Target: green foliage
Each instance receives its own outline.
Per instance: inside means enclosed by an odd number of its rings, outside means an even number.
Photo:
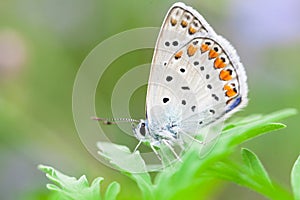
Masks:
[[[291,182],[292,186],[295,199],[296,200],[300,200],[300,156],[299,156],[294,165],[292,170],[291,177]]]
[[[226,180],[248,188],[263,195],[268,198],[273,199],[282,199],[286,200],[293,199],[292,193],[271,179],[257,156],[251,151],[247,149],[242,149],[241,153],[242,157],[242,162],[232,161],[230,155],[238,145],[248,140],[271,131],[277,130],[285,127],[284,124],[273,122],[291,116],[297,112],[293,109],[287,109],[264,116],[256,115],[235,121],[226,125],[218,141],[212,150],[204,157],[200,158],[197,149],[193,148],[189,149],[183,156],[182,161],[170,166],[157,174],[152,182],[149,173],[130,173],[122,168],[122,166],[117,163],[109,152],[101,152],[108,159],[126,175],[135,181],[140,189],[145,200],[164,199],[164,200],[175,199],[206,199],[215,185],[214,183],[219,180]],[[47,173],[47,177],[55,183],[61,186],[47,185],[49,189],[57,191],[69,198],[74,199],[74,195],[81,195],[79,199],[100,199],[99,191],[96,190],[103,178],[98,178],[93,182],[90,188],[84,176],[77,181],[73,178],[67,177],[49,167],[40,167],[43,171]],[[300,159],[299,157],[294,166],[291,177],[293,192],[295,199],[300,199]],[[119,185],[112,183],[108,189],[104,199],[114,199],[119,191]],[[144,164],[142,159],[136,151],[134,159],[141,159],[136,163]],[[119,148],[127,149],[126,147],[120,146]],[[84,198],[84,195],[89,195]]]
[[[92,182],[90,186],[85,176],[81,176],[78,180],[76,178],[65,175],[49,166],[39,165],[38,168],[46,174],[47,178],[55,184],[47,184],[47,188],[58,193],[58,199],[67,200],[80,200],[78,199],[87,200],[102,200],[100,199],[109,200],[114,200],[119,192],[120,191],[120,187],[118,183],[114,182],[109,185],[103,198],[101,198],[100,193],[100,184],[103,180],[103,178],[99,177]]]

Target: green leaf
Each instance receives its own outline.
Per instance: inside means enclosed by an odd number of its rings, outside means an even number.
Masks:
[[[130,172],[135,173],[142,173],[147,172],[147,168],[145,163],[139,152],[139,151],[132,153],[128,147],[123,145],[120,145],[108,142],[97,142],[97,146],[99,149],[98,153],[102,156],[106,158],[110,163],[118,169],[122,171]]]
[[[264,179],[264,182],[266,182],[270,184],[270,185],[272,184],[268,174],[263,166],[261,162],[255,154],[251,151],[247,149],[243,148],[242,151],[242,155],[244,162],[248,168],[249,170],[249,174],[252,174],[256,176],[260,177],[260,179]]]
[[[135,181],[142,192],[144,199],[152,199],[152,194],[153,188],[150,175],[147,172],[147,167],[138,150],[137,152],[131,153],[129,147],[106,142],[98,142],[97,145],[100,151],[98,153],[106,158],[113,165],[123,173],[128,176]]]
[[[299,156],[296,161],[293,167],[291,174],[291,183],[292,187],[295,200],[300,200],[300,156]]]
[[[279,123],[267,122],[269,121],[265,122],[253,122],[243,126],[238,126],[234,128],[229,129],[229,130],[222,133],[225,137],[222,137],[223,142],[225,142],[229,144],[229,146],[236,146],[248,140],[263,134],[280,129],[287,127],[283,124]]]
[[[297,113],[295,109],[286,109],[266,115],[255,115],[237,120],[226,125],[217,141],[215,141],[213,148],[208,148],[209,152],[200,158],[200,151],[196,146],[187,150],[182,159],[182,161],[170,166],[157,174],[153,184],[148,173],[133,173],[127,170],[129,165],[120,161],[118,155],[113,155],[117,152],[114,150],[105,151],[102,144],[98,146],[101,151],[101,155],[105,156],[113,164],[137,183],[142,192],[143,198],[148,200],[161,199],[165,200],[174,199],[206,199],[210,191],[214,192],[213,186],[217,178],[221,178],[251,189],[263,195],[272,199],[291,199],[291,194],[284,188],[280,186],[270,179],[263,166],[255,154],[245,148],[242,152],[245,164],[235,163],[231,162],[228,158],[235,148],[245,141],[266,133],[286,127],[285,125],[276,122]],[[136,167],[140,168],[143,170],[148,168],[137,150],[135,157],[138,161]],[[134,159],[129,156],[124,154],[132,154],[127,147],[118,145],[117,148],[124,150],[122,157],[124,162],[124,156],[130,159]]]
[[[122,173],[126,175],[136,182],[138,186],[142,193],[143,197],[143,199],[147,200],[151,200],[154,199],[153,193],[154,187],[152,184],[150,174],[145,172],[143,173],[132,173],[123,171]]]
[[[65,175],[51,167],[42,165],[39,165],[38,168],[42,171],[46,173],[46,177],[55,184],[47,184],[47,189],[58,192],[60,196],[60,199],[69,200],[76,200],[80,199],[87,200],[101,200],[100,191],[100,184],[103,180],[103,178],[99,177],[94,180],[90,187],[85,175],[81,176],[78,180],[74,177],[70,177]],[[118,193],[119,189],[119,185],[116,183],[112,184],[107,193],[108,199],[114,199]]]
[[[200,159],[198,150],[191,149],[187,152],[186,152],[182,162],[172,168],[168,168],[158,174],[155,180],[155,189],[154,193],[156,199],[175,199],[183,194],[188,195],[185,191],[197,194],[193,199],[201,199],[201,196],[205,197],[206,191],[209,186],[212,179],[216,178],[217,174],[224,177],[228,180],[252,189],[266,196],[272,196],[272,193],[275,194],[271,182],[266,173],[263,180],[257,178],[258,176],[253,177],[253,173],[249,174],[249,170],[245,170],[245,167],[234,167],[235,165],[226,164],[220,165],[219,161],[228,157],[235,147],[236,147],[245,141],[265,133],[283,128],[286,126],[280,123],[274,123],[275,120],[281,119],[295,114],[296,113],[294,109],[287,109],[264,116],[257,115],[246,118],[227,126],[220,136],[217,143],[205,157],[201,158]],[[291,198],[284,188],[276,187],[278,191],[278,196],[289,199]],[[260,162],[256,158],[256,166],[253,157],[251,159],[254,169],[260,169],[260,173],[263,173],[263,167],[258,167]],[[220,171],[215,174],[210,171],[211,167],[215,166],[219,163]],[[268,190],[260,190],[265,185],[269,185]],[[245,153],[251,158],[250,152]],[[194,191],[190,191],[190,188],[194,188]],[[168,189],[172,187],[172,191]]]
[[[115,182],[112,182],[108,187],[105,193],[105,195],[104,200],[115,200],[117,196],[120,191],[120,187],[119,183]]]
[[[216,178],[217,177],[224,180],[230,181],[241,186],[248,188],[269,198],[275,200],[292,200],[292,196],[289,191],[275,183],[270,184],[270,180],[262,178],[251,171],[249,173],[249,167],[239,164],[241,163],[237,163],[227,160],[223,162],[218,162],[214,165],[206,172],[206,176],[211,176]]]

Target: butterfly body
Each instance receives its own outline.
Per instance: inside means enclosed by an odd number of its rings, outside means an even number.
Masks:
[[[149,127],[147,119],[145,120],[141,120],[140,122],[133,130],[138,140],[147,143],[151,146],[158,148],[161,146],[163,140],[164,141],[168,142],[170,145],[174,145],[174,143],[182,143],[180,142],[178,126],[175,122],[168,122],[162,126],[158,127]]]

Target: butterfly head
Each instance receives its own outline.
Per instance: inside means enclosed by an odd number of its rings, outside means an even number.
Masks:
[[[133,128],[134,133],[137,139],[141,141],[147,141],[150,135],[149,131],[148,124],[147,120],[145,120],[141,119],[138,125],[134,127]]]

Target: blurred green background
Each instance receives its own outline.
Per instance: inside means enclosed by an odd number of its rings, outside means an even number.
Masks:
[[[123,1],[93,0],[39,0],[1,0],[0,6],[0,199],[6,200],[27,199],[47,199],[49,193],[44,186],[48,181],[35,167],[41,163],[50,165],[66,173],[78,177],[85,173],[89,180],[101,175],[105,178],[104,187],[114,180],[121,183],[120,199],[140,199],[140,193],[134,182],[118,172],[100,163],[88,153],[78,137],[72,117],[72,89],[76,73],[85,57],[97,44],[115,34],[129,29],[141,27],[159,27],[168,9],[176,1],[165,1],[153,0],[145,1],[131,0]],[[254,113],[267,113],[288,107],[300,109],[300,77],[300,11],[300,2],[296,0],[275,1],[265,0],[240,1],[236,0],[198,0],[184,2],[200,12],[214,28],[216,32],[228,39],[236,47],[247,71],[249,87],[249,106],[238,116],[244,116]],[[242,145],[253,150],[259,156],[271,175],[282,184],[289,187],[289,175],[292,165],[299,153],[300,134],[296,125],[300,118],[296,116],[284,122],[288,125],[286,129],[260,137]],[[151,62],[153,48],[127,53],[112,64],[99,84],[101,91],[97,92],[97,107],[101,107],[103,116],[111,116],[110,97],[111,91],[118,78],[128,70],[138,65]],[[238,199],[265,199],[249,190],[232,184],[220,182],[210,199],[232,199],[238,195]],[[146,87],[142,87],[135,94],[130,106],[133,116],[143,119]]]

